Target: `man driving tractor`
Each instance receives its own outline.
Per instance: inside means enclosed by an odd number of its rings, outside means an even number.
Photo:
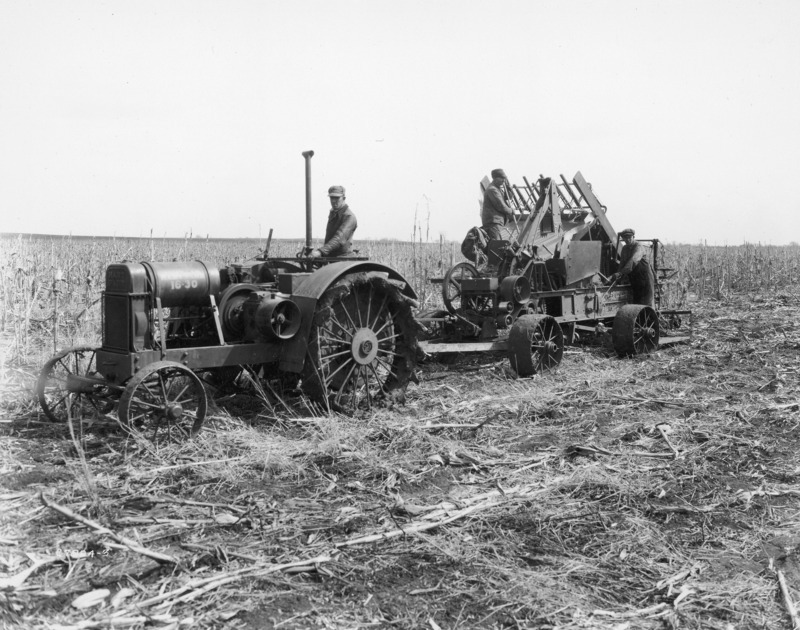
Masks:
[[[314,249],[310,252],[310,258],[327,257],[346,257],[352,255],[352,238],[357,226],[357,219],[345,201],[345,190],[343,186],[334,185],[330,187],[328,191],[331,207],[326,228],[325,242],[321,247]]]

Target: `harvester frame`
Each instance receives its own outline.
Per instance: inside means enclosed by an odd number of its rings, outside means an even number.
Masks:
[[[550,178],[540,177],[535,188],[524,177],[524,186],[505,184],[506,201],[515,211],[506,238],[478,243],[463,252],[471,260],[457,263],[441,278],[433,281],[441,284],[444,310],[427,313],[418,319],[428,330],[419,347],[428,354],[463,352],[505,352],[520,376],[555,370],[561,362],[564,345],[577,342],[582,335],[598,336],[610,331],[615,351],[621,356],[648,353],[663,345],[686,341],[690,336],[678,332],[689,310],[662,307],[664,285],[675,273],[659,264],[661,243],[656,239],[638,240],[650,244],[650,261],[655,277],[653,304],[635,304],[630,282],[608,282],[619,267],[622,245],[591,185],[577,172],[571,183],[561,174],[561,184]],[[489,184],[485,178],[481,185],[482,192]]]

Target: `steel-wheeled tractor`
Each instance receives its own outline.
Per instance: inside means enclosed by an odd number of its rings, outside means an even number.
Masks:
[[[207,386],[233,382],[245,366],[260,378],[281,380],[300,387],[312,398],[339,410],[354,411],[403,393],[415,368],[418,327],[411,312],[416,303],[416,292],[396,270],[363,258],[310,258],[311,242],[310,164],[313,151],[303,153],[306,163],[306,249],[294,258],[269,257],[267,253],[249,261],[219,268],[204,262],[122,262],[108,265],[102,302],[102,345],[64,349],[45,364],[35,387],[44,414],[56,422],[93,413],[116,414],[122,426],[148,436],[192,436],[201,429],[207,412]]]
[[[504,195],[514,214],[503,239],[487,240],[480,228],[472,228],[461,249],[470,262],[458,262],[440,279],[444,309],[418,317],[427,331],[419,345],[426,354],[491,351],[505,351],[517,373],[524,376],[553,370],[560,364],[565,343],[574,343],[582,337],[611,333],[616,352],[621,356],[648,353],[662,345],[688,340],[681,328],[683,320],[691,311],[662,308],[665,285],[675,273],[661,264],[661,244],[656,238],[638,242],[649,244],[648,255],[654,280],[652,304],[636,304],[629,280],[609,281],[619,267],[623,244],[607,218],[606,210],[579,171],[570,183],[562,174],[559,179],[540,177],[534,186],[524,177],[524,185],[504,184]],[[481,184],[482,191],[490,184],[487,178]]]

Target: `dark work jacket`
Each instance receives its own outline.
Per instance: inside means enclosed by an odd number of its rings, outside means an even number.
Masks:
[[[630,245],[626,244],[623,248],[620,257],[620,265],[618,272],[623,278],[627,276],[630,282],[633,294],[633,303],[654,307],[654,288],[655,282],[653,270],[647,258],[647,248],[642,244],[634,240]]]
[[[634,240],[629,244],[625,244],[622,249],[620,256],[620,264],[618,272],[621,276],[628,276],[643,259],[647,263],[646,258],[647,248],[640,243]]]
[[[342,208],[330,211],[326,228],[325,244],[318,249],[322,256],[331,257],[350,255],[352,248],[352,238],[357,226],[357,221],[355,216],[346,203]]]
[[[483,207],[481,213],[482,227],[487,228],[496,224],[505,225],[509,219],[513,216],[513,211],[504,200],[503,194],[498,185],[493,182],[485,191],[484,196]]]

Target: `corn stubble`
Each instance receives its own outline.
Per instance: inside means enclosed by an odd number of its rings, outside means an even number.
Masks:
[[[112,418],[76,418],[63,426],[45,421],[29,391],[40,366],[58,346],[98,343],[104,266],[117,260],[207,260],[224,264],[256,255],[258,242],[196,239],[3,238],[1,255],[3,436],[0,440],[0,624],[7,627],[394,628],[791,628],[791,605],[800,600],[800,470],[797,465],[800,428],[799,362],[800,248],[745,245],[734,247],[666,246],[664,265],[676,271],[666,298],[693,308],[696,322],[692,344],[629,360],[618,360],[602,343],[568,349],[556,375],[515,380],[501,357],[464,355],[457,363],[422,365],[419,385],[410,385],[406,404],[353,418],[330,413],[297,396],[284,400],[245,373],[240,393],[218,392],[203,430],[194,440],[160,445],[118,431]],[[425,281],[442,275],[459,257],[454,243],[415,241],[358,242],[360,252],[397,269],[417,288],[423,309],[438,308],[438,291]],[[303,243],[273,241],[272,254],[294,256]]]

